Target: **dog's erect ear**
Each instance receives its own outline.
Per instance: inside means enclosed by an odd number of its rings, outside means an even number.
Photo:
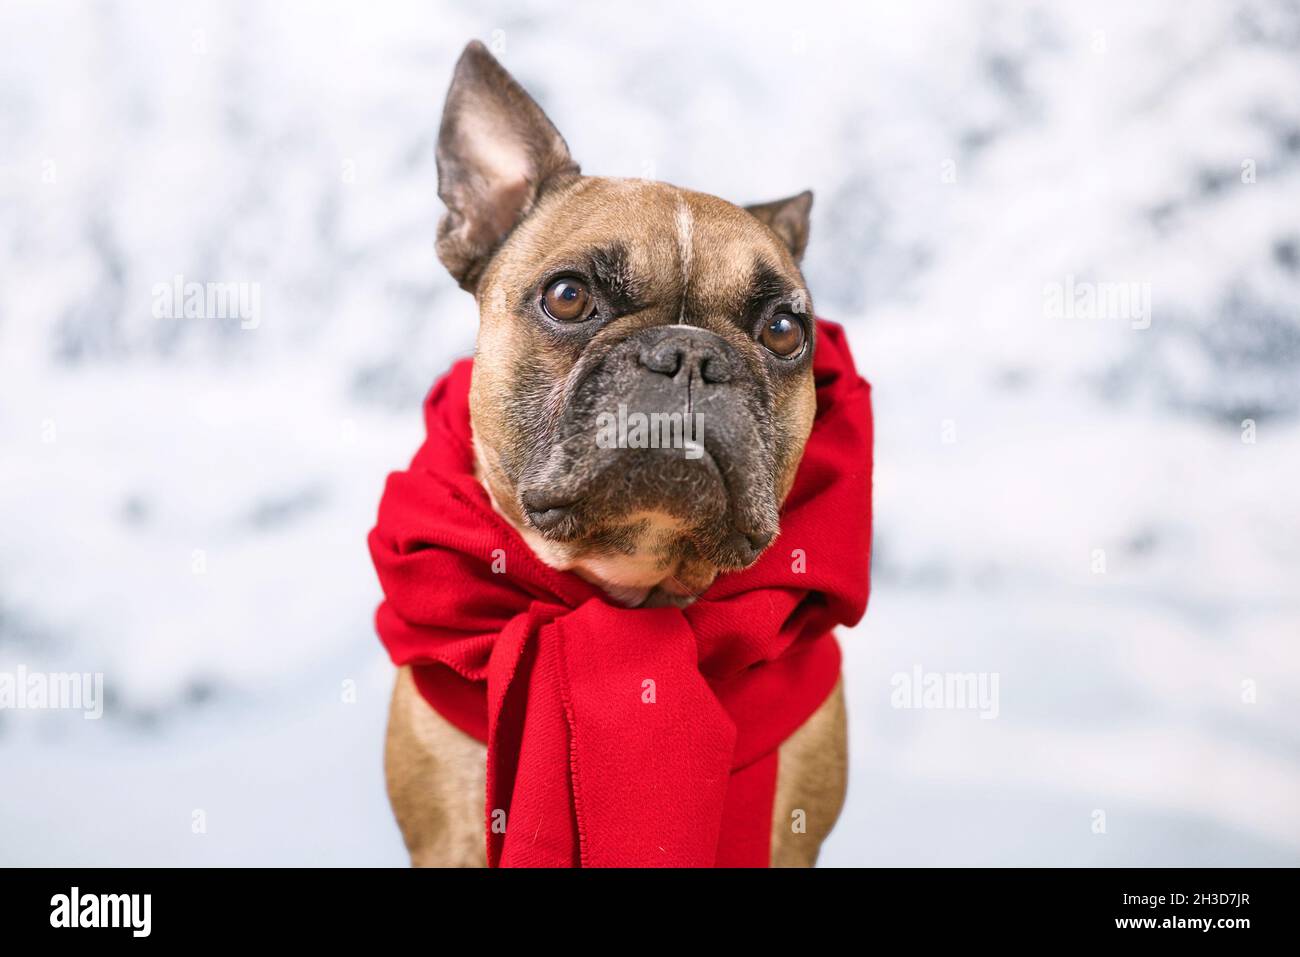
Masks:
[[[794,196],[779,200],[744,207],[753,215],[772,229],[788,248],[796,263],[800,262],[808,242],[810,226],[810,214],[813,198],[812,191],[805,191]]]
[[[482,270],[499,243],[531,209],[547,183],[560,175],[576,175],[580,170],[572,160],[564,140],[539,107],[479,41],[469,43],[457,63],[444,108],[436,151],[440,197],[449,209],[439,223],[437,238],[438,257],[462,287],[473,292]]]

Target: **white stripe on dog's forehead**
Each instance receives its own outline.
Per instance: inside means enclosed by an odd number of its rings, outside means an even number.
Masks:
[[[680,196],[677,199],[675,216],[677,241],[682,272],[682,298],[678,324],[684,324],[687,298],[690,283],[693,249],[693,216],[684,198]]]

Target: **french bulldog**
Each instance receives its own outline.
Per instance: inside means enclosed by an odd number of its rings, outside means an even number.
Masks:
[[[448,208],[437,229],[437,255],[460,286],[474,295],[481,315],[469,398],[477,473],[495,508],[544,562],[597,584],[616,602],[629,606],[686,605],[700,595],[720,572],[749,567],[778,533],[780,508],[795,476],[815,415],[812,300],[799,267],[808,239],[812,193],[741,208],[719,198],[659,182],[582,175],[564,140],[541,109],[480,42],[471,42],[456,64],[436,145],[439,196]],[[414,866],[484,866],[485,747],[439,716],[420,696],[408,668],[400,669],[391,703],[385,762],[388,793]],[[845,708],[841,681],[820,709],[780,747],[770,858],[774,866],[811,866],[843,803],[847,774]],[[681,449],[592,440],[620,406],[637,414],[686,415]],[[795,833],[789,823],[795,808],[806,811],[807,833]]]

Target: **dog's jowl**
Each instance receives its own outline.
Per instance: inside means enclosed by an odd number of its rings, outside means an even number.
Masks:
[[[473,43],[456,64],[437,142],[438,192],[448,209],[438,226],[437,254],[454,278],[478,302],[480,321],[475,359],[454,366],[425,401],[428,438],[408,470],[391,475],[369,543],[386,597],[377,617],[380,637],[400,670],[391,708],[386,767],[390,797],[414,864],[437,865],[811,865],[840,810],[846,778],[845,719],[834,626],[855,622],[865,609],[870,525],[871,424],[868,387],[855,370],[841,329],[817,319],[799,264],[808,241],[812,193],[747,207],[659,182],[584,176],[546,115],[481,44]]]

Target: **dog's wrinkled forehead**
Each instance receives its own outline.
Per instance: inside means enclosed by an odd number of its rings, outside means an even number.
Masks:
[[[492,351],[512,370],[544,372],[554,381],[562,378],[585,351],[652,326],[683,324],[701,327],[721,336],[743,353],[755,352],[754,325],[775,304],[794,311],[807,311],[809,298],[801,275],[786,247],[753,215],[718,198],[652,182],[582,177],[546,196],[497,251],[478,288],[481,310],[480,351]],[[549,284],[567,275],[587,283],[612,322],[589,324],[589,330],[561,328],[537,319],[537,304]]]
[[[652,181],[579,177],[546,194],[497,250],[479,283],[480,316],[479,353],[494,356],[496,368],[481,375],[484,392],[497,378],[512,379],[518,404],[520,392],[557,392],[584,353],[653,326],[691,325],[721,336],[743,355],[754,357],[763,351],[755,342],[755,325],[775,309],[807,314],[811,307],[803,277],[786,242],[751,212],[715,197]],[[589,324],[590,331],[562,329],[539,319],[537,305],[549,284],[568,275],[587,284],[614,322]],[[768,382],[778,403],[801,383],[785,375]],[[754,374],[764,378],[763,363],[754,358]]]
[[[651,312],[655,321],[705,325],[721,317],[736,319],[750,315],[763,303],[782,296],[793,304],[808,299],[802,278],[786,247],[751,214],[720,199],[651,181],[583,178],[547,197],[499,252],[481,286],[485,306],[494,312],[538,295],[540,284],[553,277],[572,273],[599,286],[599,293],[622,317]]]
[[[754,329],[775,311],[810,314],[809,294],[788,243],[750,211],[710,195],[646,180],[576,177],[547,193],[497,250],[479,282],[480,317],[479,352],[495,359],[479,376],[484,394],[497,379],[515,389],[509,404],[534,416],[540,409],[529,400],[546,392],[555,402],[573,383],[567,378],[585,353],[599,354],[608,344],[653,327],[685,325],[704,329],[725,339],[748,363],[755,388],[762,388],[777,407],[805,385],[797,375],[769,375]],[[538,303],[551,283],[570,276],[589,286],[600,305],[600,314],[613,319],[560,328],[539,316]]]

